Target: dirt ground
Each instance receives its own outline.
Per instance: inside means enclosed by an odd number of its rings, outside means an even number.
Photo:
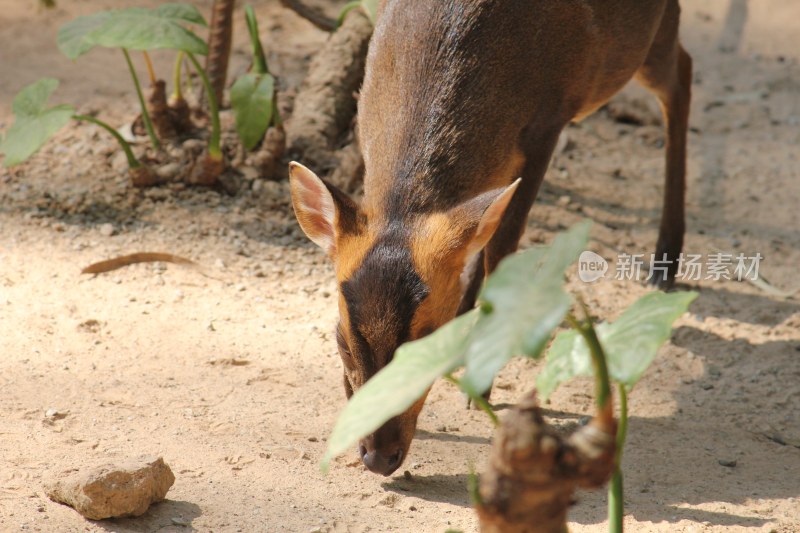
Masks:
[[[92,126],[72,124],[27,163],[11,170],[0,167],[0,531],[91,532],[212,531],[476,531],[477,525],[466,494],[471,464],[480,472],[493,432],[484,414],[464,409],[463,397],[448,383],[437,383],[420,418],[417,436],[404,467],[391,479],[371,475],[352,452],[336,460],[328,476],[318,470],[328,434],[345,400],[333,334],[336,286],[328,260],[301,233],[292,216],[286,183],[262,182],[233,196],[176,187],[131,191],[112,140]],[[625,458],[627,530],[636,532],[800,531],[800,303],[745,282],[704,280],[691,286],[701,293],[630,398],[632,416]],[[687,253],[761,253],[760,273],[779,291],[797,291],[800,250],[800,3],[793,0],[684,0],[683,41],[695,60],[689,160]],[[585,216],[594,220],[591,248],[605,257],[653,251],[661,202],[663,138],[655,104],[632,88],[622,105],[645,102],[642,125],[621,123],[603,111],[568,130],[569,143],[554,161],[531,216],[524,246],[543,241]],[[154,5],[155,1],[58,0],[58,9],[42,13],[33,1],[0,0],[0,132],[11,126],[11,97],[24,85],[46,75],[62,79],[55,102],[69,102],[121,124],[134,118],[137,104],[123,64],[114,52],[97,50],[71,64],[54,47],[57,27],[74,16],[121,4]],[[42,480],[53,472],[143,454],[161,454],[178,478],[166,499],[140,518],[92,522],[43,495]],[[272,1],[255,2],[271,64],[286,89],[296,87],[326,35]],[[648,289],[641,283],[608,279],[586,286],[572,272],[570,284],[602,318],[611,318]],[[204,271],[167,264],[141,264],[92,278],[78,273],[91,262],[139,251],[171,252],[196,260]],[[555,424],[572,424],[591,410],[591,389],[585,381],[560,388],[546,407]],[[501,374],[492,400],[500,412],[533,385],[538,364],[516,360]],[[574,532],[605,531],[605,493],[582,493],[570,516]],[[247,67],[246,34],[239,26],[232,63],[233,75]],[[156,54],[157,68],[169,73],[170,54]],[[208,14],[210,0],[194,2]]]

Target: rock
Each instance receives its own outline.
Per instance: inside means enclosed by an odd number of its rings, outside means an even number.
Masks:
[[[59,420],[67,417],[70,411],[63,411],[53,408],[48,408],[45,413],[45,418],[53,420]]]
[[[173,473],[160,457],[145,456],[113,465],[106,465],[88,470],[79,471],[69,470],[44,483],[45,492],[51,500],[71,506],[83,516],[93,520],[99,520],[113,517],[138,516],[144,514],[152,503],[163,500],[175,480]]]
[[[125,153],[121,150],[112,157],[111,164],[113,170],[118,173],[121,174],[127,171],[128,167],[128,161]]]
[[[110,223],[103,223],[99,228],[100,234],[106,237],[109,237],[114,235],[116,230],[115,230],[114,226]]]
[[[737,462],[736,460],[726,459],[718,459],[718,464],[724,467],[732,468],[737,466]]]
[[[177,177],[181,170],[181,165],[176,162],[171,162],[164,165],[160,166],[156,169],[156,175],[163,180],[172,180]]]

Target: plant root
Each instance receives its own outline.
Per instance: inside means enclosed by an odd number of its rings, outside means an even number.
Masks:
[[[563,533],[566,529],[568,508],[572,505],[574,492],[577,487],[588,488],[600,487],[607,482],[614,468],[616,422],[613,417],[612,402],[600,411],[590,423],[566,438],[560,435],[544,421],[535,397],[535,393],[531,393],[512,411],[500,426],[491,452],[488,472],[481,476],[476,507],[483,533]]]
[[[363,78],[367,49],[373,28],[367,17],[359,10],[353,10],[338,30],[332,34],[323,48],[315,55],[306,78],[295,99],[293,113],[286,125],[289,155],[320,172],[324,173],[336,167],[338,163],[334,151],[342,136],[349,131],[356,111],[356,100],[354,96]]]
[[[356,193],[359,186],[363,183],[364,167],[364,160],[357,139],[354,140],[335,153],[339,162],[328,179],[333,184],[349,193]]]
[[[151,168],[144,165],[132,168],[128,168],[128,172],[132,186],[140,188],[147,187],[155,185],[159,182],[159,178]]]
[[[177,135],[179,136],[187,134],[194,129],[194,125],[191,120],[191,110],[187,101],[181,97],[173,98],[168,103],[171,121]]]
[[[176,131],[171,118],[166,96],[166,83],[162,80],[158,80],[151,85],[149,94],[147,96],[147,105],[151,118],[152,122],[160,139],[168,139],[176,137]]]
[[[216,184],[225,167],[225,163],[223,158],[213,157],[206,152],[198,158],[187,177],[187,181],[189,184],[205,186],[212,186]]]
[[[236,0],[213,0],[211,23],[209,28],[208,51],[205,68],[210,82],[220,107],[222,106],[224,89],[226,80],[231,47],[233,23],[233,11]]]
[[[150,86],[150,91],[147,97],[147,104],[153,125],[161,139],[174,139],[191,131],[193,127],[190,117],[190,109],[187,102],[182,98],[173,99],[168,104],[166,94],[166,85],[164,80],[157,80],[155,84]]]
[[[319,29],[329,32],[336,30],[337,24],[336,20],[328,17],[322,13],[298,0],[281,0],[281,4],[285,7],[290,9],[300,16],[308,21]]]
[[[265,179],[276,179],[280,177],[279,172],[281,162],[286,149],[286,135],[282,125],[278,125],[269,127],[266,133],[259,149],[254,158],[256,166],[260,169],[261,176]]]

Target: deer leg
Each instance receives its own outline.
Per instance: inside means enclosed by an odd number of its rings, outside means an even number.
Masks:
[[[692,59],[679,43],[678,36],[679,7],[676,2],[670,2],[647,58],[636,74],[636,79],[657,96],[660,102],[666,130],[666,171],[662,215],[650,283],[666,289],[674,285],[685,232],[686,144],[691,93]]]
[[[563,125],[558,127],[544,129],[530,125],[522,135],[521,144],[526,157],[522,172],[522,181],[505,211],[503,218],[496,232],[483,251],[483,268],[476,268],[475,273],[482,271],[487,276],[492,273],[502,259],[515,251],[524,232],[529,212],[542,182]],[[479,279],[472,295],[472,303],[465,307],[469,303],[462,299],[460,312],[470,309],[474,306],[474,301],[478,288],[483,280]],[[486,400],[490,398],[491,388],[483,396]],[[472,277],[470,286],[477,281]]]
[[[529,212],[542,182],[563,125],[547,128],[535,127],[531,125],[523,133],[521,141],[523,151],[526,157],[522,172],[522,180],[514,196],[507,207],[500,225],[484,250],[484,269],[487,276],[492,273],[502,259],[515,251],[524,232]]]

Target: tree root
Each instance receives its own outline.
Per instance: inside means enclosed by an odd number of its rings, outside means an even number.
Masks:
[[[290,9],[319,29],[324,31],[331,32],[336,29],[336,20],[328,17],[322,13],[298,0],[281,0],[281,4],[285,7]]]
[[[330,38],[324,47],[315,55],[306,78],[295,100],[293,113],[286,125],[289,155],[314,169],[318,173],[325,174],[337,166],[339,161],[334,152],[343,135],[350,129],[356,110],[356,100],[354,96],[363,78],[367,49],[372,30],[372,24],[360,10],[353,10],[346,18],[343,24]]]
[[[611,402],[588,424],[565,439],[544,421],[535,397],[533,392],[518,405],[502,423],[491,451],[489,471],[480,478],[479,501],[476,505],[482,533],[565,533],[568,509],[573,502],[576,487],[595,488],[607,483],[614,467],[616,427]]]

